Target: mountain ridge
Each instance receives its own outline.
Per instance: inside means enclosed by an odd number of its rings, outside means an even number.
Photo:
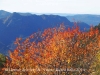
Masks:
[[[67,19],[72,22],[77,21],[79,21],[87,23],[87,24],[95,26],[99,24],[100,22],[100,15],[96,15],[88,14],[79,14],[81,15],[68,16],[66,16]]]
[[[10,49],[10,45],[14,42],[17,37],[26,37],[30,35],[35,32],[39,31],[43,31],[45,29],[54,27],[58,26],[63,23],[66,27],[70,27],[74,26],[72,22],[71,22],[65,17],[60,16],[56,15],[31,15],[25,16],[21,15],[18,13],[15,12],[11,14],[5,18],[0,19],[0,31],[1,29],[0,33],[1,37],[0,35],[0,42],[1,42],[5,45],[1,45],[4,47],[0,47],[1,51],[0,49],[0,53],[4,53],[3,54],[5,53]],[[87,24],[82,25],[85,26],[87,27],[85,28],[87,28],[91,27]],[[80,25],[78,25],[82,28],[84,28],[80,26],[83,24],[83,23]]]

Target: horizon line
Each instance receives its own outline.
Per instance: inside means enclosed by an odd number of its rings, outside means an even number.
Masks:
[[[20,13],[24,13],[37,14],[50,14],[48,15],[52,14],[57,15],[57,14],[66,15],[100,15],[100,14],[87,13],[72,13],[60,12],[35,12],[23,11],[9,11],[1,9],[0,10],[1,11],[6,11],[4,12],[15,13],[13,12]]]

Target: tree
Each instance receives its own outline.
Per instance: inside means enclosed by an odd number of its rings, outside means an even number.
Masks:
[[[3,71],[2,70],[2,69],[4,66],[6,62],[6,57],[2,54],[0,52],[0,73],[1,75]]]
[[[10,51],[10,60],[7,60],[6,68],[10,71],[10,73],[14,74],[18,73],[16,74],[37,75],[66,75],[71,74],[76,75],[80,74],[80,75],[84,74],[88,75],[92,72],[91,65],[94,60],[95,57],[97,52],[100,50],[100,37],[98,29],[93,29],[91,26],[90,31],[86,32],[82,32],[80,31],[78,26],[73,27],[71,30],[71,28],[65,29],[67,28],[63,25],[60,25],[60,27],[51,28],[43,30],[45,31],[43,32],[38,32],[33,34],[29,37],[24,40],[21,38],[17,38],[15,42],[16,48],[15,47],[14,51]],[[17,71],[11,72],[11,69],[16,69],[16,70],[20,69],[20,71]],[[74,69],[72,70],[74,71],[69,71],[70,68]],[[77,68],[77,72],[76,70]]]
[[[96,29],[97,27],[100,33],[100,23],[94,27]]]
[[[100,51],[98,51],[95,57],[95,61],[93,62],[91,66],[92,66],[93,70],[94,71],[90,74],[95,75],[100,75]]]

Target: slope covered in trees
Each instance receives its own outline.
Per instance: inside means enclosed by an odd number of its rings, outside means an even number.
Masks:
[[[2,71],[1,73],[2,68],[4,68],[6,61],[6,56],[4,56],[4,55],[0,53],[0,75],[1,75]]]
[[[96,29],[97,27],[99,31],[100,29],[100,22],[98,25],[94,27]]]

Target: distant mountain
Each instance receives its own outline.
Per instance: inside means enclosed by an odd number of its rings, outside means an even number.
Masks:
[[[90,27],[87,23],[83,22],[77,22],[77,24],[79,27],[81,31],[85,31],[89,30]],[[73,23],[73,22],[72,21],[72,23]]]
[[[86,14],[83,14],[79,15],[75,15],[71,16],[67,16],[65,17],[69,19],[67,20],[70,20],[72,23],[75,19],[75,21],[79,21],[87,23],[87,24],[96,26],[97,25],[100,23],[100,15],[94,15]]]
[[[76,21],[84,22],[90,25],[93,25],[95,26],[98,25],[100,23],[100,15],[90,15],[90,14],[71,14],[69,13],[69,14],[68,13],[44,13],[48,15],[59,15],[60,16],[66,17],[69,21],[73,22],[75,20]],[[8,11],[0,10],[0,20],[1,18],[4,18],[10,15],[13,13],[7,12]],[[40,15],[43,14],[43,13],[31,13],[31,12],[26,12],[26,13],[25,12],[16,12],[19,13],[20,15],[22,15],[22,16],[30,16],[34,14]],[[75,19],[73,20],[73,19]]]
[[[11,12],[8,12],[4,10],[0,10],[0,19],[3,18],[4,18],[12,14]],[[33,15],[34,14],[28,13],[24,13],[18,12],[20,15],[25,16]]]
[[[4,53],[3,54],[7,53],[7,51],[13,47],[10,46],[14,45],[12,43],[14,42],[17,37],[21,37],[23,38],[28,36],[35,32],[39,31],[43,31],[44,29],[53,27],[58,26],[62,23],[67,27],[72,27],[73,25],[73,23],[69,21],[66,17],[62,17],[57,15],[33,15],[23,16],[15,12],[5,18],[1,19],[0,20],[0,53]],[[90,26],[89,25],[82,22],[79,24],[79,25],[81,29],[85,29],[82,27],[86,27],[88,29]]]
[[[12,13],[2,10],[0,10],[0,19],[3,18],[4,18],[10,15]]]
[[[28,13],[21,13],[19,12],[20,15],[25,16],[29,16],[34,14]]]

